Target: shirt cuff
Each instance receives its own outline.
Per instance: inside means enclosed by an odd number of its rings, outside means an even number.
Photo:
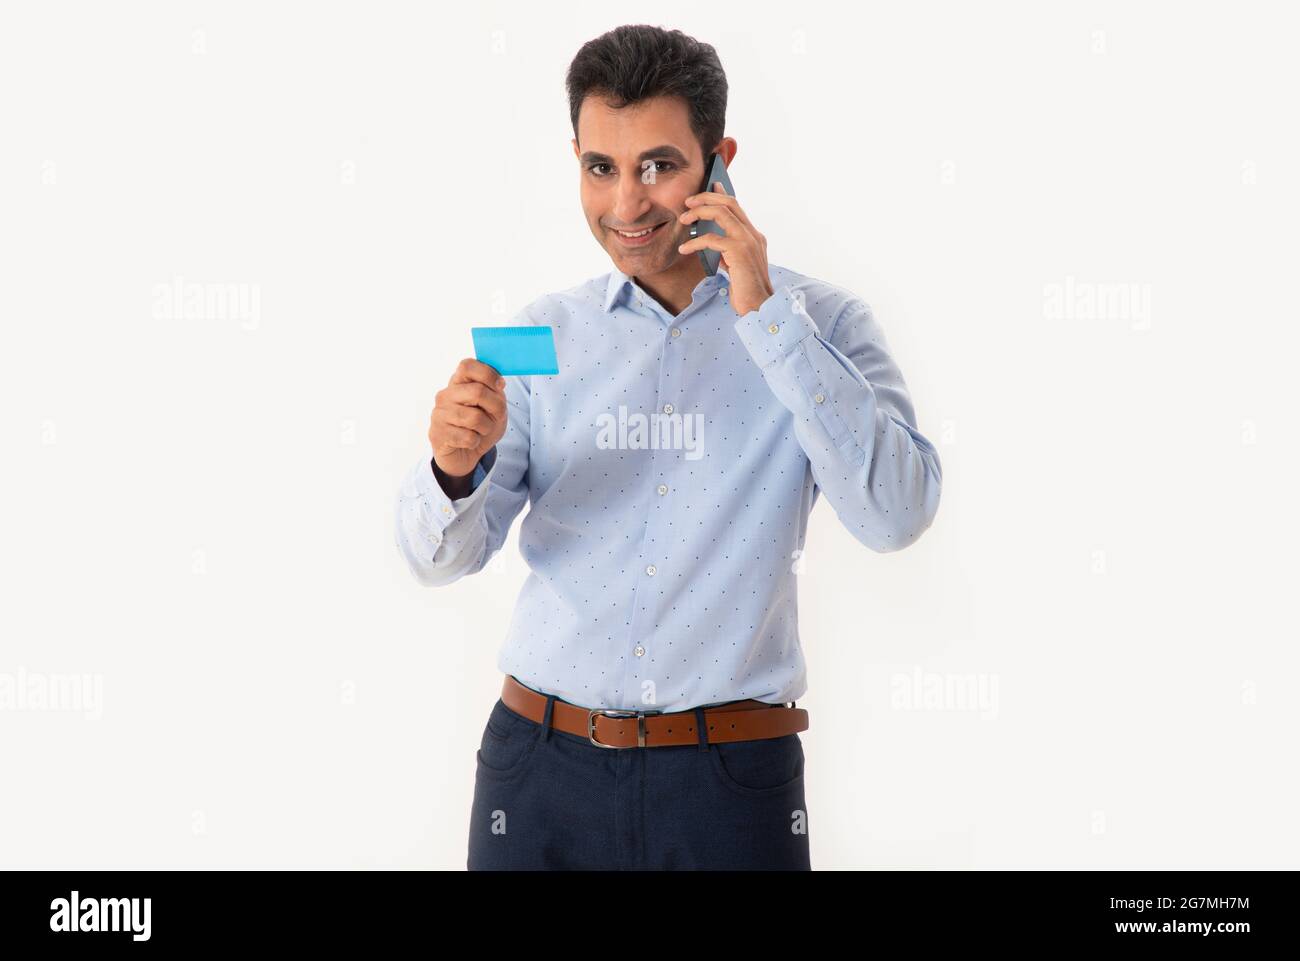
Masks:
[[[793,350],[805,339],[817,333],[817,327],[804,308],[802,298],[796,295],[789,285],[782,285],[758,308],[738,318],[734,325],[735,330],[759,368],[765,368]]]
[[[427,507],[429,522],[439,530],[444,530],[458,517],[474,510],[483,500],[490,485],[486,483],[495,469],[497,458],[497,448],[495,444],[477,463],[471,477],[472,493],[453,501],[442,489],[433,472],[432,460],[422,462],[416,469],[415,487]]]

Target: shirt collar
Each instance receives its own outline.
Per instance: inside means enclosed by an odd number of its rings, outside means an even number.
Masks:
[[[620,297],[623,290],[632,282],[630,277],[615,267],[608,276],[606,295],[604,303],[604,312],[609,313]]]
[[[604,312],[609,313],[620,300],[625,289],[631,286],[635,286],[635,281],[616,267],[608,275],[606,293],[604,303]],[[725,268],[719,266],[716,274],[712,277],[705,277],[696,289],[708,289],[712,286],[729,285],[729,276]]]

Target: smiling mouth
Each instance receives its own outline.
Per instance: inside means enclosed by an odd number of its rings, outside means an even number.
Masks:
[[[666,222],[647,228],[638,231],[632,232],[611,228],[612,231],[622,239],[627,240],[644,240],[656,232],[665,225]]]

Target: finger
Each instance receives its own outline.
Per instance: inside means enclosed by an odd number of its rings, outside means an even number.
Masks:
[[[736,198],[726,192],[720,181],[714,181],[710,190],[693,194],[686,197],[685,203],[691,206],[703,204],[737,205]]]
[[[688,205],[706,204],[711,203],[731,205],[737,204],[736,197],[726,192],[725,186],[719,181],[713,181],[709,189],[688,196],[685,201]]]
[[[462,383],[475,381],[491,387],[496,387],[504,380],[496,369],[473,358],[464,358],[460,362],[452,376],[450,384]]]
[[[481,408],[497,420],[503,420],[507,415],[507,404],[501,393],[496,389],[486,386],[478,382],[464,382],[451,385],[439,394],[440,401],[458,405]]]
[[[722,192],[721,182],[714,181],[714,185],[720,190],[692,195],[686,198],[687,210],[701,209],[707,207],[720,207],[730,210],[734,216],[751,229],[755,229],[744,210],[734,196]]]
[[[736,249],[740,246],[739,242],[733,238],[724,238],[712,233],[702,235],[687,241],[678,247],[678,251],[683,254],[698,251],[704,249],[710,249],[726,254]]]
[[[483,436],[471,429],[455,425],[443,423],[439,430],[439,439],[441,446],[451,449],[457,449],[474,451],[479,449],[483,442]]]
[[[496,428],[499,421],[481,408],[475,406],[455,405],[450,407],[445,411],[444,422],[448,424],[469,429],[484,437],[490,435]]]
[[[715,221],[728,236],[732,236],[744,230],[749,230],[749,225],[741,221],[730,208],[719,206],[699,206],[684,212],[679,216],[679,220],[685,225],[700,219]]]

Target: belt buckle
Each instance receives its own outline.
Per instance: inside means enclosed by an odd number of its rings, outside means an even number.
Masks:
[[[637,747],[645,747],[645,729],[644,718],[648,716],[662,714],[662,711],[656,710],[642,712],[617,709],[589,709],[587,725],[589,741],[597,747],[611,749],[623,749],[618,745],[608,744],[598,741],[595,737],[595,716],[599,714],[610,717],[637,717]]]

